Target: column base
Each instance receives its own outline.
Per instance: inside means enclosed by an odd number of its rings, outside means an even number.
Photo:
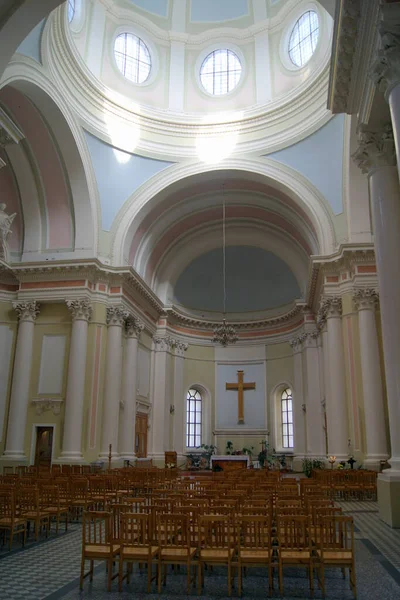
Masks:
[[[362,463],[363,467],[369,470],[371,470],[379,472],[381,471],[381,461],[387,461],[388,457],[388,455],[375,455],[373,456],[369,456],[362,461]]]
[[[400,470],[396,470],[390,469],[381,474],[378,474],[377,487],[379,515],[382,520],[392,528],[400,528]]]
[[[61,464],[67,464],[72,463],[81,464],[86,461],[84,461],[83,455],[81,452],[73,451],[63,451],[59,457],[54,461],[53,462]]]
[[[129,461],[130,463],[134,463],[137,461],[137,457],[135,453],[121,453],[120,455],[120,459],[123,461]]]
[[[14,451],[8,451],[6,450],[1,457],[1,460],[8,461],[14,461],[12,462],[19,461],[28,462],[28,459],[24,452]]]
[[[153,466],[155,466],[163,468],[165,467],[165,453],[163,452],[161,453],[149,453],[148,458],[151,458],[153,462]]]

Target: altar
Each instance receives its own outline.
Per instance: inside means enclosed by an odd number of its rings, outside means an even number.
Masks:
[[[216,465],[220,466],[224,471],[228,470],[239,469],[246,469],[250,467],[250,457],[246,454],[241,455],[212,455],[210,461],[210,466],[213,471]]]

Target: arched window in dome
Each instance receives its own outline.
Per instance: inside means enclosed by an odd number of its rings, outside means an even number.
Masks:
[[[200,70],[200,80],[205,90],[209,93],[216,96],[224,95],[232,91],[238,85],[242,71],[242,66],[238,56],[232,50],[226,49],[216,49],[206,56],[202,64]]]
[[[202,443],[202,396],[198,390],[192,388],[187,391],[187,408],[186,412],[187,416],[186,437],[186,448],[194,448],[199,447]]]
[[[309,60],[313,54],[317,45],[319,34],[319,21],[318,14],[314,11],[310,10],[303,14],[296,22],[291,33],[289,41],[289,56],[293,64],[299,67],[304,66]]]
[[[116,62],[119,70],[126,78],[134,83],[139,84],[144,83],[149,77],[151,69],[151,56],[148,48],[141,38],[131,33],[122,33],[115,39],[114,51]]]
[[[76,0],[67,0],[67,12],[68,22],[71,23],[74,18],[76,11]]]
[[[292,392],[290,388],[287,388],[282,391],[281,396],[281,412],[282,434],[282,447],[288,449],[293,448],[294,444],[293,425],[293,421]]]

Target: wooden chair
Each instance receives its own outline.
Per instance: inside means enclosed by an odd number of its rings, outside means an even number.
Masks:
[[[19,489],[18,494],[18,498],[19,514],[22,519],[26,519],[26,521],[33,521],[35,525],[35,541],[38,541],[39,532],[44,525],[46,538],[48,537],[48,534],[50,522],[50,513],[41,507],[39,494],[39,490],[32,486],[24,486]]]
[[[232,523],[230,516],[226,515],[203,515],[199,517],[199,542],[198,565],[198,593],[201,594],[201,588],[204,584],[204,568],[205,564],[214,565],[226,565],[228,570],[228,595],[231,596],[232,584],[232,564],[235,552],[235,548]]]
[[[51,518],[55,516],[56,524],[56,535],[58,533],[60,517],[65,516],[65,532],[68,528],[68,517],[69,509],[67,505],[61,501],[60,492],[59,488],[56,486],[45,486],[41,489],[40,496],[40,501],[42,509],[49,513],[50,517],[50,530],[51,528]]]
[[[186,565],[187,571],[187,594],[190,594],[191,574],[192,567],[197,550],[197,546],[195,542],[195,533],[191,531],[188,515],[178,514],[164,514],[158,516],[156,524],[155,539],[159,545],[158,566],[158,593],[161,593],[161,583],[166,584],[167,565]],[[162,570],[164,570],[164,574],[162,577]]]
[[[120,536],[121,544],[119,570],[119,591],[122,591],[122,582],[126,577],[128,584],[130,579],[130,565],[135,562],[141,564],[146,563],[148,571],[148,579],[147,592],[150,594],[152,577],[152,569],[153,561],[158,557],[159,549],[158,545],[154,544],[152,538],[151,515],[143,513],[123,513],[120,517]],[[127,572],[124,577],[123,573],[124,562],[128,564]]]
[[[111,587],[112,579],[119,574],[112,575],[113,564],[120,551],[120,545],[113,543],[112,536],[111,513],[104,511],[85,511],[83,514],[82,529],[82,553],[81,564],[80,589],[83,590],[83,579],[89,575],[91,581],[93,580],[94,560],[105,560],[107,563],[107,571],[108,575],[107,590],[111,592]],[[90,560],[90,569],[88,573],[84,573],[86,560]]]
[[[12,466],[3,466],[3,475],[13,475],[14,473],[14,467]]]
[[[271,520],[270,516],[250,515],[241,517],[237,528],[238,552],[238,593],[240,597],[242,593],[242,574],[243,568],[252,567],[266,567],[268,571],[269,594],[271,595],[273,586],[273,572],[272,568],[273,562],[273,552],[270,535],[271,525]]]
[[[314,591],[313,570],[313,557],[311,541],[308,535],[307,528],[308,517],[304,515],[279,515],[277,531],[278,537],[278,552],[279,580],[280,594],[283,595],[283,567],[288,566],[305,566],[309,574],[310,592],[312,597]]]
[[[82,511],[87,510],[90,500],[88,489],[88,483],[86,479],[87,478],[71,479],[69,491],[70,493],[70,498],[69,503],[71,508],[75,513],[77,520],[79,515],[79,511],[82,510]]]
[[[16,514],[14,490],[10,489],[0,489],[0,530],[9,531],[9,550],[11,550],[14,536],[23,534],[23,545],[25,545],[26,538],[27,522],[25,518],[19,517]]]
[[[340,567],[345,578],[345,569],[349,568],[350,587],[356,599],[356,583],[354,553],[354,525],[352,517],[341,516],[326,516],[321,518],[320,536],[319,543],[316,550],[316,561],[319,567],[321,589],[324,598],[325,596],[325,567],[331,568],[336,567]]]

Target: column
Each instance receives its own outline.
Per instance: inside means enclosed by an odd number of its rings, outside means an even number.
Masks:
[[[66,303],[72,315],[72,328],[68,368],[63,439],[63,449],[60,458],[61,463],[75,461],[82,462],[83,458],[82,451],[82,431],[85,387],[88,323],[92,314],[92,307],[90,301],[85,298],[76,300],[68,301]]]
[[[311,457],[320,458],[326,455],[325,451],[323,429],[322,403],[321,405],[322,396],[320,384],[319,359],[319,354],[317,344],[317,340],[319,333],[317,329],[306,333],[303,343],[304,353],[304,358],[306,366],[306,420],[307,442],[307,455]]]
[[[24,444],[29,397],[34,335],[34,327],[37,316],[39,313],[39,304],[35,301],[28,301],[26,302],[13,302],[13,308],[18,313],[19,322],[16,345],[8,422],[7,433],[6,446],[3,457],[9,460],[26,460],[24,449]]]
[[[360,353],[363,389],[364,410],[366,433],[366,457],[363,462],[366,467],[380,470],[380,460],[388,458],[385,422],[381,371],[377,331],[376,327],[375,308],[378,298],[376,291],[372,289],[358,289],[354,295],[354,301],[355,307],[358,311],[360,346]]]
[[[322,308],[327,324],[327,345],[327,359],[329,367],[328,371],[329,393],[326,404],[328,437],[328,454],[336,456],[337,461],[348,460],[348,420],[346,396],[346,389],[344,355],[344,348],[342,332],[342,323],[341,319],[342,311],[342,302],[340,297],[330,297],[323,301]]]
[[[96,78],[100,78],[103,53],[103,44],[106,21],[106,6],[100,2],[91,2],[91,15],[88,21],[89,23],[88,40],[86,48],[86,64]]]
[[[299,336],[289,341],[293,351],[294,382],[293,399],[293,411],[294,433],[293,466],[295,471],[302,471],[302,461],[306,453],[305,424],[305,414],[303,409],[305,408],[304,400],[303,377],[303,369],[302,346],[303,336]]]
[[[174,374],[173,397],[174,410],[173,415],[173,433],[172,437],[173,443],[173,449],[177,452],[178,458],[178,464],[184,461],[185,445],[185,414],[184,405],[185,401],[184,378],[184,355],[189,345],[178,340],[175,345],[174,362]]]
[[[105,373],[103,406],[102,423],[101,449],[99,457],[103,460],[107,459],[109,455],[109,445],[112,444],[112,459],[118,459],[118,432],[121,392],[122,358],[122,329],[128,314],[121,306],[107,307],[106,317],[108,328]]]
[[[154,352],[154,385],[152,430],[153,438],[153,443],[152,456],[157,461],[164,464],[165,451],[169,449],[169,436],[171,393],[171,351],[175,344],[175,340],[168,336],[161,337],[153,336]]]
[[[364,129],[360,133],[359,138],[360,146],[352,157],[364,173],[368,173],[370,194],[371,210],[374,229],[375,250],[379,288],[386,386],[391,448],[390,469],[378,476],[378,498],[380,517],[392,527],[400,527],[400,430],[398,426],[400,419],[400,292],[400,279],[397,275],[400,271],[400,193],[398,173],[396,163],[394,140],[388,126],[381,131],[372,133]]]
[[[381,13],[382,19],[379,24],[378,29],[381,39],[381,48],[377,53],[371,69],[371,76],[373,80],[384,94],[389,106],[391,117],[391,125],[393,129],[397,160],[397,164],[400,165],[400,6],[398,2],[394,3],[387,3],[381,5]]]
[[[136,459],[135,450],[135,434],[136,412],[137,380],[137,364],[138,342],[141,332],[145,326],[135,317],[131,315],[127,318],[126,325],[126,335],[123,366],[122,381],[122,389],[121,396],[123,409],[121,413],[120,436],[120,457],[125,460],[133,461]]]

